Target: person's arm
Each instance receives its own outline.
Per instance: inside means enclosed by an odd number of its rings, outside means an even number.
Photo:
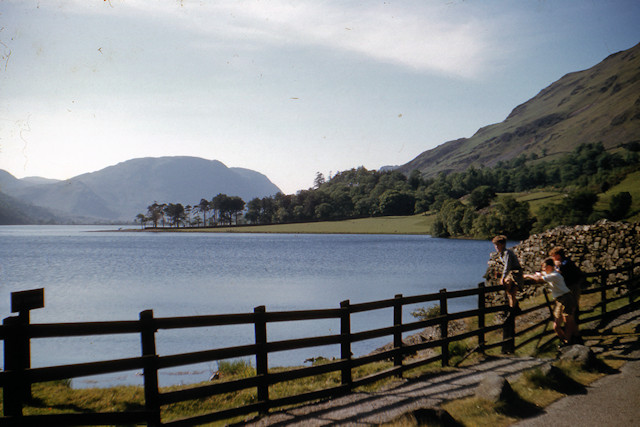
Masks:
[[[542,284],[546,283],[540,272],[536,272],[535,274],[525,274],[523,275],[524,279],[529,280],[537,284]]]

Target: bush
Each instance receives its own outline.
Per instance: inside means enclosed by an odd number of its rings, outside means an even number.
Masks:
[[[254,376],[256,375],[256,371],[252,366],[250,361],[242,359],[236,359],[238,360],[224,361],[218,361],[218,370],[221,375],[232,376],[238,376],[244,378]]]
[[[609,219],[616,221],[623,219],[627,216],[632,203],[632,195],[628,192],[620,192],[612,197],[610,202],[609,209]]]
[[[440,309],[439,305],[433,305],[425,309],[426,308],[422,307],[415,310],[410,313],[412,317],[422,320],[426,320],[434,318],[440,316]]]

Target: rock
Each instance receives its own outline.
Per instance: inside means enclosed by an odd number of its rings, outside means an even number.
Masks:
[[[478,386],[475,393],[476,397],[488,400],[495,403],[502,401],[503,402],[507,402],[511,400],[515,397],[515,393],[507,380],[498,374],[490,373],[484,377]]]
[[[556,379],[563,378],[564,374],[559,368],[555,366],[550,363],[546,363],[539,368],[541,372],[544,376],[552,379]]]
[[[591,369],[596,367],[597,359],[595,355],[592,350],[588,347],[583,345],[572,345],[562,349],[559,358],[560,360],[564,360],[576,362],[580,364],[582,368],[587,369]]]

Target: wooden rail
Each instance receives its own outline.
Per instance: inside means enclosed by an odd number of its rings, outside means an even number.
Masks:
[[[486,306],[486,296],[503,290],[502,286],[486,286],[481,282],[476,288],[454,291],[443,289],[438,293],[406,297],[401,294],[386,300],[354,304],[344,300],[337,309],[267,312],[264,306],[256,307],[252,313],[162,318],[154,317],[152,310],[140,312],[138,320],[128,321],[46,324],[30,324],[26,314],[5,318],[0,329],[0,337],[4,342],[4,371],[0,372],[0,385],[3,389],[4,416],[0,418],[0,424],[28,426],[49,425],[92,425],[145,423],[150,426],[176,426],[201,424],[256,413],[265,413],[275,408],[343,395],[358,387],[392,376],[401,376],[408,370],[436,362],[446,367],[450,362],[449,347],[451,343],[471,338],[476,339],[478,352],[501,346],[503,352],[512,352],[525,345],[553,334],[552,327],[532,336],[534,330],[548,323],[549,317],[520,331],[515,330],[515,315],[508,316],[502,324],[487,325],[487,315],[507,311],[507,305]],[[35,383],[142,369],[144,382],[144,409],[115,413],[92,413],[27,416],[22,414],[23,406],[29,402],[31,385]],[[138,357],[79,364],[31,368],[29,362],[29,345],[30,339],[100,335],[106,334],[140,334],[142,354]],[[156,332],[161,330],[238,325],[254,326],[254,342],[246,345],[161,356],[156,353]],[[158,386],[158,372],[166,368],[253,356],[257,375],[247,378],[196,386],[182,390],[161,392]],[[588,274],[592,285],[582,295],[599,294],[600,303],[581,313],[580,322],[603,321],[613,314],[608,307],[612,302],[627,298],[625,307],[635,304],[638,291],[633,271],[640,264],[634,264],[624,268]],[[253,403],[180,420],[163,421],[162,406],[246,389],[256,389],[257,400]],[[269,355],[276,352],[322,346],[335,345],[340,349],[339,359],[323,364],[274,372],[269,370]],[[335,318],[340,325],[340,333],[322,336],[274,341],[267,341],[267,326],[272,323]],[[330,388],[277,398],[271,397],[269,387],[279,383],[330,373],[340,372],[340,384]],[[392,324],[386,327],[356,332],[351,331],[351,315],[382,309],[393,309]],[[430,302],[439,304],[440,314],[434,318],[403,323],[403,307]],[[382,337],[388,337],[393,346],[390,350],[353,358],[352,343]],[[429,341],[411,344],[403,343],[403,334],[439,325],[440,337]],[[353,368],[383,360],[393,361],[392,367],[366,377],[353,378]],[[449,309],[451,300],[464,297],[477,297],[477,308],[453,313]],[[449,323],[459,319],[477,320],[477,328],[449,336]],[[411,356],[424,349],[435,349],[432,357],[419,359]],[[546,303],[522,311],[521,316],[547,307]],[[628,289],[626,294],[612,295],[622,287]],[[502,337],[495,334],[488,334],[502,330]]]

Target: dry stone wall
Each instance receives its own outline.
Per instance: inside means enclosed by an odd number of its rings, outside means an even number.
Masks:
[[[538,234],[534,234],[511,249],[515,252],[519,259],[525,272],[531,272],[539,271],[542,261],[549,256],[549,251],[556,246],[564,246],[566,255],[570,258],[586,273],[594,272],[605,269],[613,269],[623,267],[633,262],[640,263],[640,223],[626,223],[603,220],[595,224],[574,226],[563,226]],[[496,277],[500,277],[502,266],[494,252],[490,258],[485,276],[488,286],[497,284]],[[535,287],[525,287],[519,297],[524,297],[535,292]],[[501,303],[501,297],[496,295],[497,299],[491,303]],[[640,274],[640,268],[636,268],[635,275]]]
[[[593,272],[604,269],[613,269],[625,266],[633,262],[640,262],[640,223],[624,223],[603,220],[595,224],[575,226],[571,227],[563,226],[538,234],[533,235],[513,248],[520,260],[525,271],[538,271],[543,260],[547,257],[550,250],[556,246],[564,246],[566,255],[572,259],[584,272]]]

